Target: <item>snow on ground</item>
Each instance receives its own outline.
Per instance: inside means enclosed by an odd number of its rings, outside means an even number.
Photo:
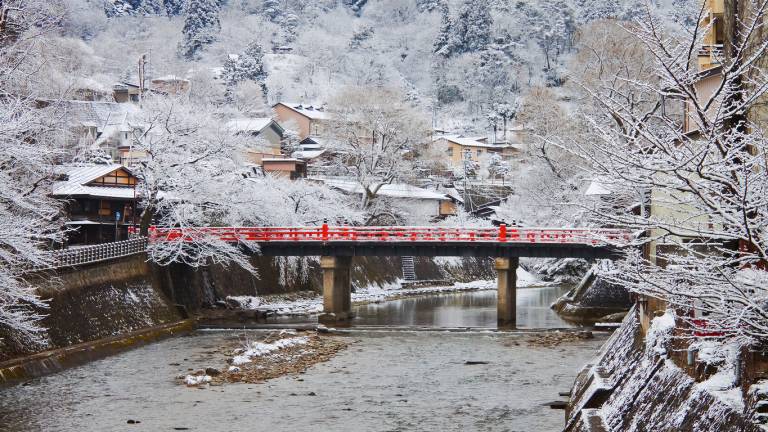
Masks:
[[[705,340],[691,345],[692,349],[698,349],[697,360],[717,367],[717,372],[705,381],[697,384],[698,388],[706,390],[723,402],[739,411],[743,411],[744,405],[741,389],[738,385],[737,366],[740,348],[738,343],[724,343],[713,340]]]
[[[672,333],[675,327],[675,320],[674,311],[670,310],[667,310],[664,315],[657,317],[652,320],[651,324],[646,336],[646,347],[649,352],[655,352],[656,354],[663,355],[667,353],[667,346],[672,336]]]
[[[257,342],[253,342],[249,343],[244,351],[233,357],[232,364],[236,366],[251,362],[253,358],[263,356],[285,348],[307,344],[310,339],[306,336],[300,336],[281,339],[271,343]]]
[[[208,375],[187,375],[184,380],[184,383],[189,386],[195,386],[211,382],[212,378]]]
[[[359,288],[351,295],[353,303],[362,303],[379,302],[404,296],[412,296],[466,291],[487,290],[497,289],[495,280],[479,280],[466,283],[455,283],[449,286],[414,288],[402,289],[400,281],[382,286],[370,286]],[[323,309],[321,296],[309,298],[285,300],[277,296],[270,297],[246,296],[229,296],[226,300],[237,303],[242,309],[260,310],[272,312],[278,315],[304,315],[321,313]],[[521,268],[517,269],[518,287],[525,288],[549,285],[540,280],[534,275]]]

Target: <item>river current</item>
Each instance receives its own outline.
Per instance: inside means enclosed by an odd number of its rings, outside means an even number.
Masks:
[[[357,324],[365,329],[351,328],[346,336],[354,342],[331,361],[316,365],[303,374],[278,378],[262,384],[234,384],[197,389],[181,386],[175,378],[189,369],[223,365],[221,355],[215,350],[234,341],[259,338],[264,331],[250,330],[200,331],[192,335],[163,341],[0,391],[0,431],[210,431],[556,431],[563,428],[563,411],[552,410],[543,403],[558,399],[558,393],[569,389],[579,368],[590,360],[607,336],[547,347],[529,344],[530,334],[515,332],[495,332],[483,329],[495,326],[495,291],[484,291],[407,299],[357,307]],[[518,290],[519,325],[538,328],[567,327],[547,306],[564,289],[553,287]],[[448,328],[474,328],[460,332],[444,330]]]

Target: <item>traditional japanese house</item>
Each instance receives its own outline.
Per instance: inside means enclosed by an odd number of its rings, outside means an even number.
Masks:
[[[127,239],[128,227],[136,223],[136,178],[128,168],[118,164],[90,164],[74,166],[60,166],[57,173],[57,181],[53,184],[52,196],[65,201],[65,208],[68,219],[66,225],[73,230],[68,236],[68,244],[92,244],[123,240]]]

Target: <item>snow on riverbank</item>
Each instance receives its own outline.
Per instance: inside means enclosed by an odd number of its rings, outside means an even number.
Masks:
[[[401,297],[469,291],[488,290],[496,289],[496,280],[480,280],[467,283],[458,283],[448,286],[427,287],[402,289],[400,282],[382,286],[370,286],[363,288],[358,288],[356,292],[352,293],[352,302],[357,304],[364,303],[373,303],[396,299]],[[323,309],[321,296],[316,296],[305,298],[286,298],[287,296],[231,296],[226,299],[244,309],[268,311],[280,315],[304,315],[320,313]],[[527,288],[552,285],[549,283],[543,282],[534,275],[521,268],[517,269],[518,288]]]
[[[257,342],[253,342],[247,345],[247,348],[232,358],[232,365],[239,366],[251,362],[256,357],[260,357],[282,349],[299,345],[304,345],[308,343],[309,338],[304,336],[281,339],[271,343]]]

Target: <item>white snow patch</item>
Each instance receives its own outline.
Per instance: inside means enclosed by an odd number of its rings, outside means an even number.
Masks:
[[[211,377],[207,375],[187,375],[184,380],[185,384],[189,386],[193,386],[211,382]]]
[[[253,358],[263,356],[289,347],[306,344],[309,340],[309,338],[305,336],[300,337],[296,337],[281,339],[272,343],[254,342],[249,344],[246,350],[232,359],[232,364],[236,366],[251,362]]]
[[[697,384],[697,388],[702,389],[707,391],[726,404],[738,411],[743,413],[744,403],[741,390],[737,384],[738,380],[738,371],[737,369],[740,347],[738,343],[724,343],[717,341],[700,341],[690,346],[699,350],[698,359],[703,362],[717,366],[717,372],[705,381]]]
[[[658,354],[663,355],[667,353],[667,345],[672,335],[672,333],[675,327],[675,316],[673,310],[668,310],[661,316],[657,317],[652,320],[651,324],[646,336],[646,347],[647,351],[652,351]]]

